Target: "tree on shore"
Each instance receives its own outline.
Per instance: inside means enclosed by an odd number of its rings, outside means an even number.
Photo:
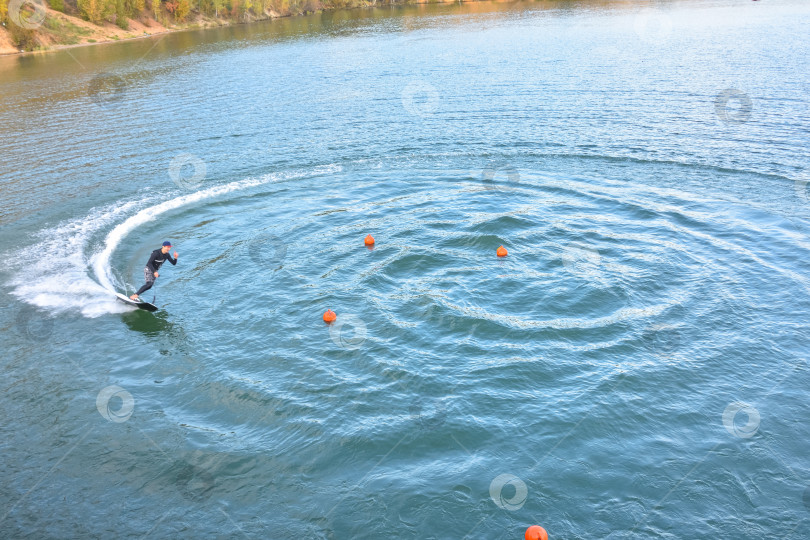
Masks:
[[[180,21],[185,20],[191,9],[189,0],[179,0],[176,8],[174,14],[176,19]]]
[[[145,8],[145,0],[125,0],[125,5],[128,15],[132,18],[142,12]]]
[[[95,24],[100,24],[107,18],[116,12],[116,2],[113,0],[78,0],[77,4],[79,11],[83,18]]]

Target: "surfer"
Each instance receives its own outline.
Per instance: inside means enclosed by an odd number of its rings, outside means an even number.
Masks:
[[[167,259],[172,265],[176,265],[178,256],[176,250],[173,254],[173,257],[167,254],[171,248],[171,242],[164,241],[161,248],[154,250],[151,254],[144,270],[144,275],[146,283],[134,294],[130,296],[130,300],[137,301],[140,294],[150,289],[153,285],[155,280],[159,275],[158,269]]]

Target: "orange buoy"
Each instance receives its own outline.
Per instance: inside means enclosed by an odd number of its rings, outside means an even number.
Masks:
[[[503,257],[507,256],[507,250],[501,245],[497,250],[497,256],[499,257]]]
[[[368,234],[365,238],[364,242],[366,246],[369,246],[374,245],[375,241],[372,235]]]
[[[336,314],[330,309],[329,309],[324,313],[323,318],[324,322],[328,323],[333,322],[336,318]]]
[[[545,529],[538,525],[533,525],[528,528],[525,533],[525,540],[548,540],[548,535]]]

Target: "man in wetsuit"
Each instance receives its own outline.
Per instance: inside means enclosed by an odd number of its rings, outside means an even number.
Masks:
[[[157,249],[152,252],[144,270],[144,275],[146,282],[136,293],[130,296],[130,299],[137,301],[140,294],[150,289],[153,285],[155,280],[159,275],[158,269],[167,259],[172,265],[176,265],[178,255],[175,250],[174,257],[167,255],[171,247],[171,242],[165,241],[160,249]]]

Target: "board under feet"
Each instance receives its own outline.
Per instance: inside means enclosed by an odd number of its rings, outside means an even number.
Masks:
[[[115,293],[117,299],[127,304],[152,312],[157,311],[158,307],[151,303],[140,300],[133,300],[128,297],[124,295],[119,293]]]

